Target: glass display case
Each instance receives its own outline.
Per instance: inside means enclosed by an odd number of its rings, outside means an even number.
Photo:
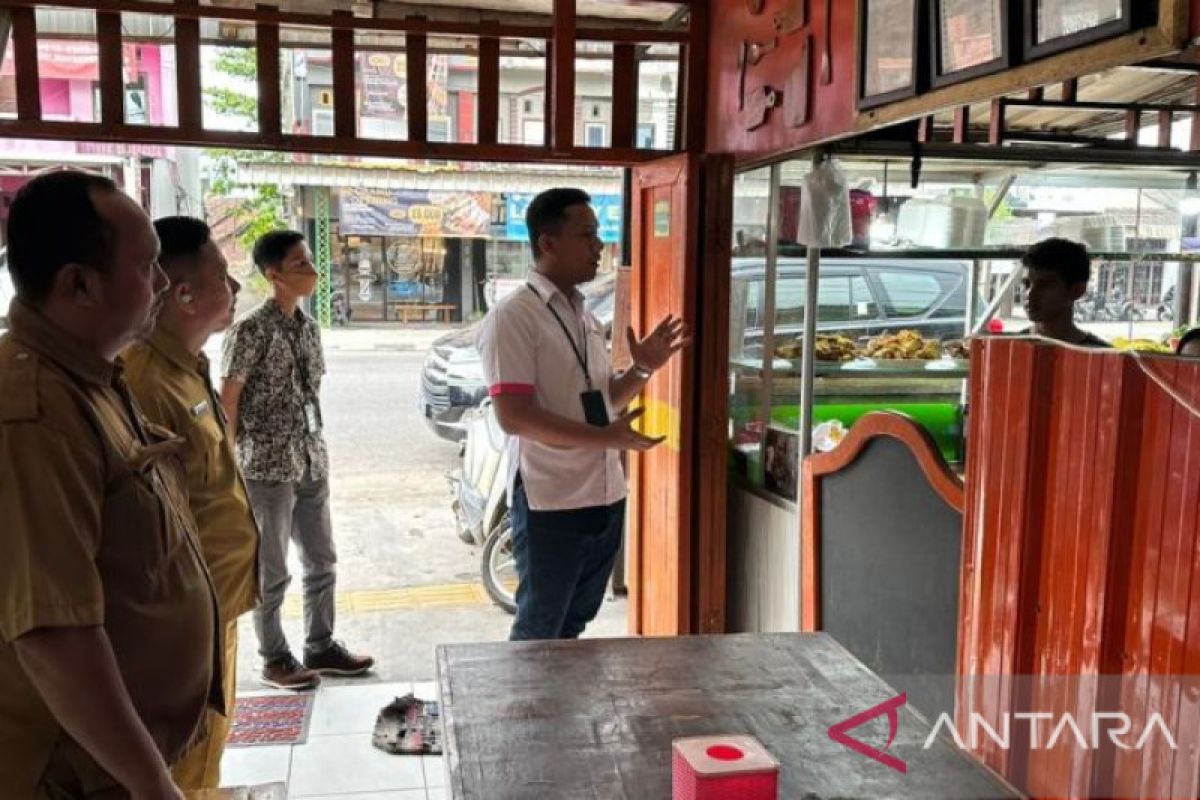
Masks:
[[[1089,290],[1077,303],[1076,324],[1118,346],[1164,347],[1171,331],[1169,294],[1181,270],[1181,209],[1186,207],[1186,176],[1167,172],[1136,178],[1073,168],[1024,170],[1018,165],[927,161],[917,189],[910,186],[905,162],[858,157],[839,161],[850,185],[854,241],[845,250],[821,250],[816,278],[816,335],[812,410],[802,408],[804,333],[809,276],[807,248],[798,241],[802,183],[811,162],[799,159],[739,174],[735,184],[733,254],[730,291],[729,444],[731,478],[738,486],[777,500],[794,501],[801,455],[798,440],[802,420],[811,419],[812,450],[832,450],[861,416],[876,410],[900,411],[922,424],[953,468],[965,464],[965,405],[972,333],[1025,333],[1032,325],[1024,315],[1021,256],[1028,245],[1054,235],[1088,244],[1093,259]]]

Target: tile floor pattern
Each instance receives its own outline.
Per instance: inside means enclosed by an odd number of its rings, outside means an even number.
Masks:
[[[379,751],[370,744],[377,713],[394,698],[413,692],[422,699],[437,698],[436,683],[372,683],[359,685],[325,686],[316,693],[306,744],[296,745],[236,747],[227,749],[222,762],[222,785],[237,786],[286,781],[289,798],[318,800],[448,800],[443,758],[439,757],[396,756]],[[244,692],[243,696],[269,694],[273,692]]]

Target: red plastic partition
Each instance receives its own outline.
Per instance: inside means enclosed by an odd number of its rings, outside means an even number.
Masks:
[[[977,341],[972,350],[966,507],[959,649],[958,731],[965,732],[982,721],[995,731],[1011,731],[1006,747],[990,736],[977,737],[973,751],[1033,797],[1195,798],[1200,795],[1200,361],[1066,347],[1039,340],[994,338]],[[1066,726],[1054,746],[1047,746],[1050,733],[1069,719],[1083,735]],[[1050,714],[1032,725],[1027,714]],[[1129,734],[1111,735],[1128,721]]]

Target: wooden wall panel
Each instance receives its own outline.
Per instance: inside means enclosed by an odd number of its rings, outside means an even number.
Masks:
[[[773,154],[798,149],[805,144],[848,134],[854,129],[857,114],[855,100],[855,49],[856,3],[851,0],[809,0],[809,25],[781,38],[778,50],[766,54],[759,64],[747,67],[744,84],[747,94],[767,85],[782,92],[799,60],[798,54],[806,35],[813,35],[813,64],[817,66],[809,75],[812,113],[807,124],[793,128],[787,124],[789,98],[785,93],[782,107],[770,111],[766,124],[752,131],[747,131],[739,102],[742,86],[740,60],[742,42],[768,43],[778,35],[773,26],[773,14],[785,4],[768,2],[765,13],[752,15],[745,0],[714,0],[709,4],[710,40],[708,56],[707,151],[735,153],[739,162],[761,160]],[[833,12],[830,29],[832,80],[827,86],[819,83],[821,58],[825,52],[825,10]]]
[[[258,130],[265,140],[278,141],[281,134],[282,115],[281,108],[282,98],[280,50],[280,31],[278,26],[264,21],[256,26],[256,52],[258,95]],[[270,8],[259,5],[260,9]]]
[[[184,129],[199,129],[203,126],[200,43],[200,24],[198,19],[183,17],[175,19],[176,69],[178,113],[179,126]],[[183,7],[197,5],[198,0],[178,0],[178,5]]]
[[[477,142],[481,145],[494,145],[498,141],[500,96],[500,40],[495,37],[483,37],[480,41],[479,68],[479,105]]]
[[[99,63],[100,107],[101,122],[106,126],[118,125],[124,122],[124,92],[123,59],[121,28],[121,17],[119,13],[99,12],[96,14],[97,42]]]
[[[1034,797],[1196,797],[1200,788],[1200,488],[1200,362],[1064,347],[1042,342],[1003,338],[978,341],[974,346],[960,648],[959,725],[973,712],[995,726],[1008,714],[1037,711],[1091,722],[1094,713],[1129,713],[1136,736],[1159,713],[1176,740],[1177,751],[1155,736],[1144,749],[1119,749],[1102,737],[1100,748],[1033,747],[1025,727],[1014,726],[1012,747],[978,746],[976,754]]]
[[[40,91],[36,31],[36,17],[33,8],[12,8],[9,12],[11,16],[11,37],[16,77],[17,107],[17,118],[23,122],[32,123],[40,119],[41,115]]]

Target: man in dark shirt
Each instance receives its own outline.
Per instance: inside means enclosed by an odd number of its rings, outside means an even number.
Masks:
[[[233,326],[224,340],[222,400],[246,482],[251,506],[261,532],[259,559],[262,600],[254,615],[263,667],[262,682],[277,688],[308,689],[319,683],[318,673],[358,676],[375,664],[370,656],[356,655],[334,640],[336,559],[329,508],[329,462],[323,434],[319,394],[325,368],[317,323],[300,309],[301,301],[314,293],[318,277],[310,250],[299,232],[274,231],[260,238],[253,249],[253,261],[272,286],[272,297]],[[287,564],[288,545],[293,539],[299,548],[304,574],[306,640],[302,664],[293,655],[281,626],[280,611],[291,578]]]
[[[1108,343],[1096,336],[1077,327],[1073,319],[1074,304],[1085,294],[1090,278],[1090,259],[1086,248],[1081,244],[1061,238],[1049,238],[1031,246],[1021,260],[1026,272],[1023,282],[1025,293],[1024,307],[1034,326],[1022,333],[1031,333],[1070,344],[1089,347],[1110,347]]]

